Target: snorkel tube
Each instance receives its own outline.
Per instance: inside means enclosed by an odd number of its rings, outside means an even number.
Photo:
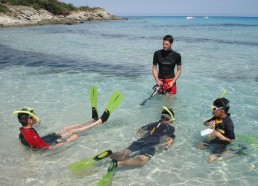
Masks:
[[[168,107],[163,106],[163,109],[167,111],[169,114],[171,118],[171,121],[174,122],[175,120],[175,118],[171,111],[167,108]]]
[[[220,96],[219,98],[223,98],[228,92],[228,90],[224,90]],[[214,107],[214,106],[212,104],[211,109],[212,111]]]
[[[40,120],[38,116],[34,113],[33,108],[32,108],[25,106],[20,110],[12,112],[14,113],[12,114],[27,114],[32,117],[36,120],[38,121],[36,122],[40,122]]]
[[[228,93],[228,90],[224,90],[221,95],[220,98],[221,98],[225,97],[223,96]]]

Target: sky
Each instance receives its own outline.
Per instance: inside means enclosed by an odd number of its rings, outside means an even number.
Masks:
[[[109,12],[114,15],[121,16],[178,16],[235,16],[245,16],[258,17],[258,0],[60,0],[60,1],[73,4],[75,6],[80,6],[99,7],[103,8]]]

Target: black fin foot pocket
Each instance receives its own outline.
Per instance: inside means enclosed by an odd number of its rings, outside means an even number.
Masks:
[[[102,121],[102,123],[106,122],[108,119],[110,115],[109,111],[107,110],[106,109],[100,118]]]
[[[99,119],[97,110],[93,107],[92,108],[92,119],[97,120]]]
[[[110,164],[107,171],[109,172],[113,172],[116,167],[118,166],[117,162],[119,162],[117,160],[113,159]]]

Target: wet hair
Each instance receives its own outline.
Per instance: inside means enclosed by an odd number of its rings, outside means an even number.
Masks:
[[[161,119],[166,119],[168,118],[164,117],[164,115],[168,115],[170,118],[171,120],[171,117],[168,111],[164,109],[163,108],[161,115]],[[168,109],[172,114],[174,118],[174,113],[172,109],[168,108],[170,109]]]
[[[173,43],[173,36],[171,35],[167,35],[163,37],[163,41],[170,41],[168,42]]]
[[[19,113],[17,117],[19,122],[23,125],[21,126],[27,126],[28,122],[28,120],[30,117],[30,115],[25,113]]]
[[[230,102],[225,98],[220,98],[216,99],[213,103],[213,105],[219,108],[221,107],[225,112],[226,113],[228,113],[228,111],[230,108]]]

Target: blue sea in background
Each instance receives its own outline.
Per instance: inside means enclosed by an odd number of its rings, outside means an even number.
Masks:
[[[107,169],[110,160],[104,160],[95,167],[90,175],[77,176],[72,174],[67,167],[74,162],[97,154],[108,149],[119,151],[125,149],[132,141],[136,140],[136,130],[141,126],[159,119],[162,106],[173,107],[177,119],[174,124],[176,137],[174,145],[167,151],[158,151],[152,159],[143,167],[126,167],[116,169],[112,185],[117,186],[129,185],[133,186],[184,185],[203,185],[207,186],[220,185],[257,185],[258,169],[258,64],[258,18],[238,17],[197,17],[191,20],[184,17],[128,17],[128,20],[108,21],[93,21],[72,25],[54,25],[0,28],[0,115],[1,127],[0,138],[1,142],[0,161],[0,185],[95,185]],[[24,106],[33,107],[43,122],[37,131],[41,135],[60,130],[65,126],[91,119],[89,89],[92,84],[98,86],[98,111],[102,113],[112,92],[119,89],[125,96],[124,101],[105,123],[81,134],[78,140],[53,151],[41,152],[29,151],[21,145],[18,139],[19,124],[16,117],[12,113]],[[237,150],[245,145],[245,155],[235,154],[229,151],[213,164],[207,164],[209,152],[195,148],[197,143],[203,140],[199,131],[206,129],[201,123],[212,116],[210,107],[215,99],[219,97],[224,90],[229,90],[225,97],[231,101],[230,113],[235,126],[236,137],[246,136],[228,148]],[[174,35],[173,49],[182,55],[182,74],[177,82],[178,94],[171,102],[166,96],[156,95],[144,106],[140,106],[141,102],[150,96],[154,82],[151,71],[153,53],[162,48],[162,37],[168,34]]]

